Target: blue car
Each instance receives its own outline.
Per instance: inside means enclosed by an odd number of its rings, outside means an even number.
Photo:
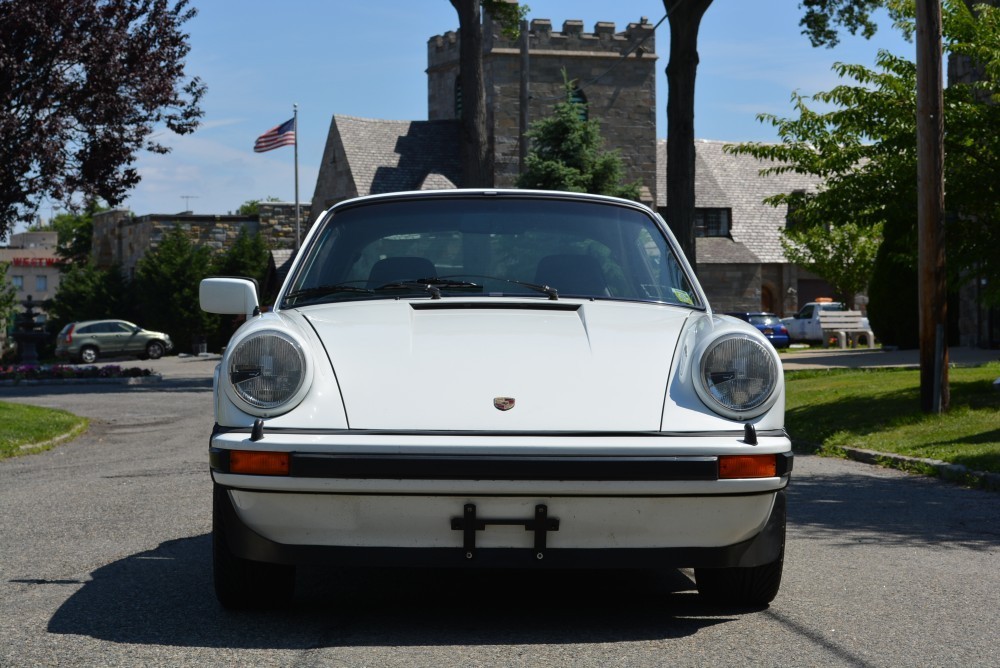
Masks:
[[[745,321],[757,327],[773,345],[776,349],[787,348],[790,344],[790,337],[787,328],[781,322],[780,318],[775,314],[763,312],[732,312],[726,314]]]

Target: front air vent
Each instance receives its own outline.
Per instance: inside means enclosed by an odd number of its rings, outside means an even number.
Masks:
[[[474,302],[463,301],[443,301],[411,303],[411,308],[418,311],[443,310],[505,310],[574,312],[579,310],[580,304],[559,303],[548,301],[535,303],[527,302],[481,301]]]

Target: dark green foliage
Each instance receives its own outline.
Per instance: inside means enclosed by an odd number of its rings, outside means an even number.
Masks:
[[[916,242],[913,224],[901,220],[884,228],[883,242],[877,254],[869,291],[868,318],[876,337],[883,345],[909,349],[919,347],[919,307],[916,262]]]
[[[202,279],[212,274],[213,265],[210,248],[203,246],[196,246],[179,226],[164,235],[156,249],[148,253],[139,261],[133,286],[138,299],[139,324],[149,329],[166,332],[173,338],[176,352],[190,352],[195,342],[216,332],[219,326],[219,317],[203,312],[199,304],[199,284]]]
[[[248,233],[244,226],[240,231],[233,245],[223,254],[216,256],[212,270],[214,274],[222,276],[242,276],[256,279],[259,284],[263,283],[267,271],[269,254],[268,249],[262,237],[256,233]]]
[[[640,183],[623,184],[624,168],[617,152],[602,150],[603,141],[598,120],[584,120],[583,105],[573,99],[574,82],[565,80],[566,99],[556,104],[552,115],[533,123],[528,134],[533,143],[526,161],[526,169],[517,182],[518,188],[555,190],[610,195],[639,200]]]
[[[853,35],[859,32],[867,39],[875,34],[877,27],[871,17],[871,13],[885,4],[884,0],[801,0],[800,7],[806,10],[799,24],[803,27],[802,33],[808,36],[814,47],[825,46],[832,48],[839,43],[838,27],[844,28]]]
[[[135,300],[131,285],[127,282],[119,267],[115,266],[105,270],[99,269],[89,263],[67,265],[49,309],[50,318],[48,328],[50,333],[58,333],[67,322],[108,318],[118,318],[132,321],[136,319]]]
[[[82,213],[63,213],[55,216],[52,221],[52,225],[58,233],[56,254],[60,257],[61,270],[65,272],[73,265],[83,265],[90,262],[92,251],[93,225],[93,215],[108,209],[92,200],[85,207]]]

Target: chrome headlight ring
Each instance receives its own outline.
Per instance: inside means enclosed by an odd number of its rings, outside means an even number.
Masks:
[[[731,419],[743,421],[754,418],[766,412],[777,399],[781,373],[780,364],[768,343],[759,341],[745,333],[729,333],[718,337],[708,343],[694,360],[693,380],[696,391],[703,403],[714,412]]]
[[[261,329],[252,332],[235,343],[227,353],[222,370],[223,382],[227,396],[245,412],[262,417],[273,417],[290,411],[301,402],[310,387],[312,378],[312,367],[305,353],[305,347],[299,339],[286,331],[275,329]]]

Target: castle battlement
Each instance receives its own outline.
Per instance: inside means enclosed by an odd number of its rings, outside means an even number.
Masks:
[[[620,54],[631,50],[641,41],[643,53],[655,53],[655,38],[653,26],[645,16],[637,23],[630,23],[624,32],[616,32],[616,24],[612,22],[596,22],[592,32],[584,32],[584,21],[574,19],[563,21],[562,31],[553,31],[551,19],[531,19],[529,30],[530,34],[530,48],[533,53],[556,52],[592,53],[596,55]],[[450,31],[443,34],[431,37],[428,42],[428,68],[433,69],[456,61],[459,57],[459,32]],[[519,46],[516,40],[509,39],[487,18],[484,24],[484,54],[505,49],[515,49]]]

